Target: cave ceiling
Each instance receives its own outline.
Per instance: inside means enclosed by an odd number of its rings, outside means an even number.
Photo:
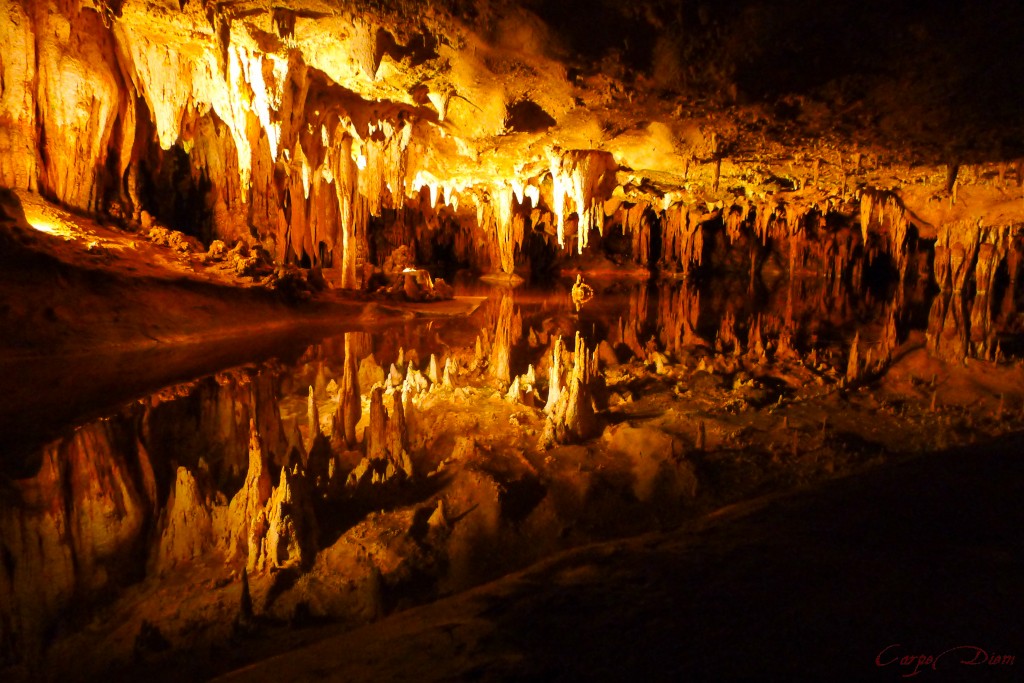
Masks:
[[[562,248],[584,250],[588,233],[625,202],[640,202],[661,213],[680,201],[709,215],[738,203],[835,210],[869,190],[895,193],[924,237],[949,224],[1008,226],[1022,222],[1019,93],[1024,80],[1019,51],[1020,8],[1012,2],[921,7],[907,3],[771,3],[748,0],[714,4],[504,1],[379,2],[20,2],[5,0],[3,118],[1,179],[6,186],[35,190],[74,208],[137,218],[146,202],[144,174],[174,151],[185,155],[214,235],[227,239],[257,232],[278,258],[340,246],[340,281],[350,287],[358,280],[352,249],[368,216],[411,203],[425,211],[427,224],[444,212],[495,237],[493,267],[511,273],[522,231],[516,212],[543,223]]]

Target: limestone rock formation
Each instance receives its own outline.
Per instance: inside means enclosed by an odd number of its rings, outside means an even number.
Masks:
[[[251,573],[290,567],[305,568],[314,560],[317,549],[317,523],[312,504],[311,492],[306,478],[297,468],[290,471],[286,468],[281,471],[280,483],[273,490],[265,508],[253,519],[248,540],[249,550],[247,569]]]
[[[581,335],[577,333],[575,339],[575,349],[571,368],[564,379],[565,385],[560,372],[562,345],[561,338],[556,339],[552,352],[552,361],[549,379],[549,392],[545,412],[549,415],[555,440],[561,442],[566,442],[582,440],[593,436],[599,428],[592,393],[594,379],[597,371],[597,348],[591,353],[586,347]]]
[[[368,390],[376,384],[382,384],[385,380],[385,373],[376,360],[373,354],[371,353],[360,361],[357,376],[357,383],[361,390]]]
[[[268,463],[263,450],[261,438],[253,421],[250,426],[249,467],[242,487],[231,500],[229,509],[226,547],[229,555],[235,557],[241,556],[248,551],[248,538],[250,529],[254,521],[264,508],[271,494],[272,484]]]
[[[197,558],[214,546],[213,523],[210,508],[194,474],[185,467],[179,467],[176,474],[175,483],[161,523],[162,528],[159,546],[155,559],[155,569],[159,572],[165,572],[188,563]]]
[[[79,427],[73,434],[43,447],[41,468],[35,476],[9,482],[10,489],[0,502],[0,548],[8,561],[0,563],[0,658],[38,655],[44,633],[52,627],[52,621],[81,592],[115,590],[142,571],[143,558],[139,557],[140,543],[155,512],[140,489],[139,478],[143,470],[133,462],[132,453],[122,451],[115,423],[106,420]]]
[[[370,419],[364,437],[366,455],[349,475],[346,486],[356,488],[413,478],[414,473],[411,457],[408,451],[408,436],[405,416],[406,404],[402,394],[397,392],[393,394],[393,408],[389,416],[384,404],[384,392],[379,386],[371,390],[370,403]]]
[[[512,346],[517,343],[522,334],[522,323],[521,318],[515,310],[511,293],[506,291],[502,293],[499,304],[493,340],[491,344],[488,368],[491,375],[506,384],[510,381],[510,355]]]
[[[354,353],[351,347],[351,341],[350,334],[345,334],[345,341],[344,362],[342,380],[338,393],[338,405],[333,420],[334,434],[343,438],[346,446],[352,449],[356,444],[356,426],[361,416],[361,403],[359,377]]]

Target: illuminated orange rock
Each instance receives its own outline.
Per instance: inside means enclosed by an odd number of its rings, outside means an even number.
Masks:
[[[342,380],[338,393],[338,406],[333,418],[334,434],[343,438],[346,445],[350,448],[356,447],[356,426],[361,416],[361,407],[360,388],[355,356],[351,346],[350,335],[346,333]]]
[[[280,483],[273,490],[264,510],[258,514],[251,525],[249,539],[249,554],[247,568],[249,572],[260,572],[276,568],[294,567],[303,568],[309,565],[315,557],[317,549],[317,522],[313,511],[311,495],[306,478],[297,469],[290,471],[286,468],[281,471]]]
[[[161,520],[161,535],[154,568],[157,572],[163,573],[196,559],[214,546],[213,523],[210,508],[205,496],[201,491],[195,475],[185,467],[178,467],[174,486]]]
[[[264,508],[271,494],[272,482],[267,461],[263,451],[261,436],[256,432],[255,423],[250,423],[249,465],[245,480],[241,488],[231,500],[229,507],[227,549],[229,555],[236,556],[243,555],[248,549],[248,538],[251,526],[258,515]]]

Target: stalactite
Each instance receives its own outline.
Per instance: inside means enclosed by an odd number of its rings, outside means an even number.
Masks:
[[[662,226],[662,251],[661,262],[663,267],[668,268],[685,276],[689,274],[693,268],[703,264],[704,233],[700,214],[681,203],[667,207],[663,213]]]
[[[605,205],[605,215],[611,219],[613,223],[621,224],[624,235],[630,235],[631,243],[631,254],[633,262],[645,266],[649,263],[650,257],[651,222],[651,212],[650,205],[645,202],[621,201],[620,197],[613,196]]]
[[[494,226],[485,231],[494,235],[492,262],[496,262],[503,273],[512,274],[515,267],[515,254],[522,245],[525,232],[525,221],[517,206],[522,204],[522,192],[516,193],[511,183],[505,182],[491,188],[488,203],[478,204],[478,224]]]
[[[603,204],[610,196],[615,184],[615,172],[618,166],[610,153],[593,150],[572,150],[563,152],[555,148],[549,155],[550,169],[552,184],[552,211],[555,215],[557,240],[560,247],[565,247],[565,225],[567,217],[574,211],[578,218],[576,252],[582,254],[589,241],[589,230],[596,227],[603,235]]]
[[[899,197],[890,192],[881,192],[876,190],[866,189],[861,192],[859,211],[859,221],[861,229],[861,238],[864,244],[869,244],[869,232],[873,227],[884,233],[886,248],[900,276],[900,281],[904,280],[909,262],[908,232],[910,227],[910,219],[905,207]]]
[[[747,200],[743,197],[738,197],[734,203],[725,213],[723,220],[726,234],[730,241],[734,243],[738,241],[742,235],[742,230],[750,210]]]

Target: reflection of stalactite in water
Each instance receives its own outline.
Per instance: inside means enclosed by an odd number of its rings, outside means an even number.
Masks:
[[[735,322],[735,316],[731,308],[728,308],[722,318],[717,335],[715,345],[716,351],[723,353],[739,353],[741,349],[740,342],[736,335]]]
[[[1008,331],[1017,329],[1017,299],[1016,292],[1018,284],[1022,258],[1022,236],[1014,235],[1008,242],[1006,259],[1008,280],[1000,306],[999,323],[1001,328]]]
[[[764,337],[763,322],[764,316],[759,313],[751,317],[748,327],[747,350],[747,356],[756,361],[767,357],[767,347]]]
[[[346,486],[357,489],[369,485],[381,484],[395,480],[412,478],[413,474],[411,457],[408,451],[409,441],[405,413],[407,406],[411,406],[411,401],[406,399],[401,390],[392,392],[393,406],[390,417],[384,404],[384,389],[377,385],[370,391],[370,406],[369,423],[364,434],[365,456],[349,475]]]
[[[929,351],[936,357],[955,362],[961,361],[966,357],[968,349],[968,336],[965,322],[964,297],[956,293],[941,292],[935,297],[930,311],[928,329],[926,336]]]
[[[333,423],[334,427],[333,434],[336,445],[342,438],[349,449],[356,446],[356,426],[361,416],[361,407],[360,390],[356,360],[356,354],[353,349],[351,332],[344,335],[345,345],[342,379],[338,393],[338,404]]]
[[[666,353],[679,354],[685,346],[707,345],[706,341],[696,332],[700,311],[700,290],[691,283],[663,283],[660,288],[659,296],[658,317],[659,336]]]
[[[251,526],[269,498],[272,490],[272,483],[261,437],[257,430],[255,422],[250,422],[249,466],[243,485],[231,500],[229,507],[228,526],[224,542],[230,557],[234,558],[241,557],[248,548],[248,539]]]
[[[644,345],[641,341],[641,335],[648,316],[648,289],[646,283],[639,283],[631,286],[626,317],[618,319],[614,336],[608,340],[613,346],[618,343],[624,344],[637,358],[645,358],[645,350]]]
[[[514,307],[514,299],[511,291],[503,291],[501,297],[498,309],[493,340],[490,351],[489,368],[490,374],[497,379],[506,384],[510,381],[510,356],[512,348],[522,336],[522,322],[521,317]]]
[[[553,345],[549,378],[548,400],[544,410],[548,415],[546,439],[562,443],[581,440],[593,436],[599,428],[592,396],[592,390],[597,371],[597,349],[592,353],[588,350],[581,335],[577,331],[571,364],[563,379],[562,372],[567,365],[563,356],[564,347],[561,337],[557,337]]]
[[[387,417],[383,399],[383,388],[374,386],[370,393],[370,403],[369,424],[364,435],[366,457],[371,460],[378,460],[386,457],[387,423]]]
[[[1017,238],[1012,230],[1005,228],[982,228],[961,222],[943,225],[939,230],[934,253],[934,273],[941,290],[931,307],[927,337],[929,349],[937,357],[958,362],[969,356],[989,360],[995,359],[997,330],[992,320],[993,292],[1001,263],[1006,259],[1011,273],[1011,290],[1016,276],[1017,265],[1011,260],[1016,259],[1014,243]],[[974,298],[970,300],[968,275],[974,274]]]

